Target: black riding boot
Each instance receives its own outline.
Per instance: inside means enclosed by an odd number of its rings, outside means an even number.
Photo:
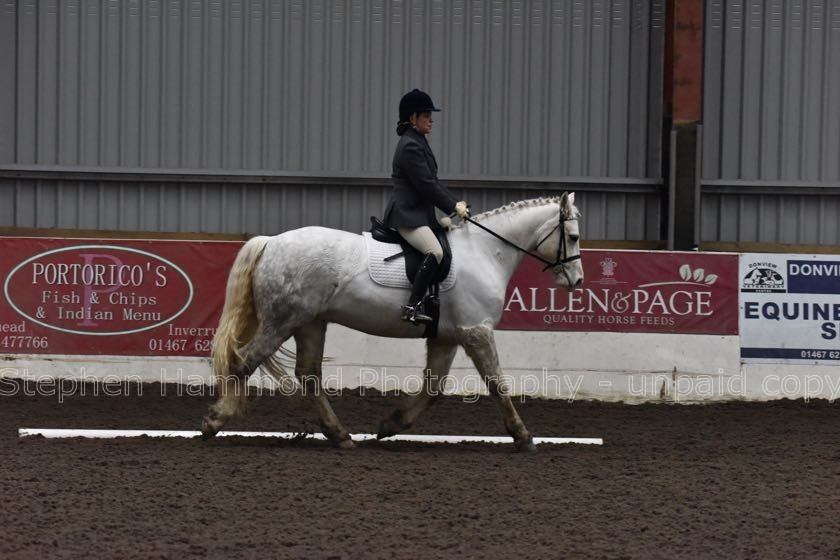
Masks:
[[[438,270],[439,264],[433,254],[427,254],[416,275],[413,284],[411,293],[408,304],[402,307],[402,319],[415,323],[430,323],[434,320],[424,312],[423,305],[424,297]]]

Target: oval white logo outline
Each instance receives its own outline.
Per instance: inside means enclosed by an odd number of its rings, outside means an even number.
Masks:
[[[4,297],[11,307],[20,315],[32,322],[50,329],[72,334],[91,336],[111,336],[137,333],[153,329],[168,323],[180,316],[190,305],[194,296],[194,287],[188,275],[178,265],[167,259],[153,253],[134,248],[111,245],[102,245],[93,244],[89,245],[78,245],[50,250],[33,256],[23,261],[13,268],[7,276],[4,286]],[[9,285],[11,280],[18,271],[27,264],[39,258],[67,251],[81,249],[109,249],[134,253],[153,258],[171,266],[184,278],[189,291],[187,301],[175,314],[163,321],[138,329],[110,332],[95,332],[67,329],[46,323],[30,316],[18,307],[11,298],[9,292]]]

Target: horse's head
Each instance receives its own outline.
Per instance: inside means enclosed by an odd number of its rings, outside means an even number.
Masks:
[[[578,221],[581,213],[574,204],[574,193],[563,193],[559,200],[559,216],[554,216],[545,222],[537,231],[538,239],[536,250],[541,257],[554,264],[547,266],[553,268],[557,284],[565,287],[570,291],[580,286],[584,278],[583,266],[580,257],[580,248],[579,243],[580,237]]]

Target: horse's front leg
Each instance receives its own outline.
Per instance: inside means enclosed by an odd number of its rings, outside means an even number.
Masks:
[[[378,439],[389,437],[410,428],[423,411],[429,408],[441,395],[441,389],[443,381],[449,373],[458,346],[454,341],[435,339],[428,339],[427,344],[427,366],[425,372],[423,390],[410,398],[408,405],[404,408],[398,408],[387,418],[380,423],[377,435]]]
[[[525,452],[535,451],[536,447],[531,435],[518,414],[509,396],[509,387],[502,377],[493,332],[490,327],[482,326],[464,328],[460,329],[460,341],[486,383],[491,396],[495,399],[503,414],[506,430],[513,438],[517,450]]]
[[[304,394],[314,406],[318,415],[323,434],[337,447],[347,449],[354,447],[350,434],[341,423],[331,406],[325,394],[322,384],[322,365],[327,325],[324,321],[315,321],[302,327],[295,332],[294,336],[296,344],[296,364],[295,373],[302,386]]]

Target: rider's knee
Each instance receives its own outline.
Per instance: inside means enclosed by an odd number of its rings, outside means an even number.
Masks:
[[[430,254],[434,256],[439,265],[442,261],[444,256],[443,249],[441,248],[433,248],[435,249],[431,249],[425,254]]]

